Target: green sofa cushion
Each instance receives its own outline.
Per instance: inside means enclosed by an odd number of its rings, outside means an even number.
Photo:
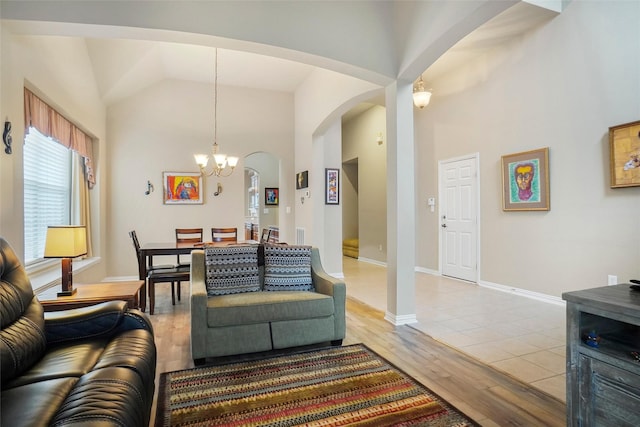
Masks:
[[[264,292],[223,295],[208,298],[207,309],[207,322],[209,327],[215,327],[302,319],[306,319],[332,316],[334,312],[334,302],[332,297],[314,292],[296,291]]]

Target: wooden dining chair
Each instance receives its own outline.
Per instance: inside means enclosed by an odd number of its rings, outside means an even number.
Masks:
[[[150,314],[154,314],[155,302],[155,284],[164,282],[171,283],[172,303],[175,306],[176,294],[179,302],[181,298],[180,282],[190,280],[190,271],[188,267],[179,267],[171,264],[163,265],[152,265],[152,257],[149,257],[146,277],[142,277],[142,273],[145,261],[144,257],[141,256],[139,251],[140,245],[137,235],[135,231],[131,231],[129,234],[133,242],[137,257],[140,279],[146,281],[142,288],[141,305],[142,312],[146,309],[146,297],[148,289],[149,301],[149,310]]]
[[[144,311],[146,310],[147,280],[149,273],[156,271],[159,272],[169,272],[172,270],[177,268],[177,265],[171,264],[165,264],[153,265],[153,256],[149,256],[146,261],[140,252],[141,245],[139,239],[135,230],[130,230],[129,235],[132,240],[137,260],[139,272],[139,280],[143,280],[144,282],[141,292],[140,299],[140,308]],[[143,264],[147,262],[146,270],[147,274],[144,273],[145,269]],[[172,282],[172,289],[175,284]]]
[[[237,228],[215,228],[215,227],[211,229],[212,241],[215,242],[237,242]]]
[[[176,243],[198,243],[203,242],[203,228],[176,228],[175,231],[176,239]],[[189,256],[189,260],[185,260],[181,255],[177,255],[177,259],[178,267],[190,266],[190,254]]]
[[[264,228],[262,231],[261,240],[260,238],[260,243],[267,243],[269,240],[269,238],[271,231],[270,229]]]
[[[270,243],[279,243],[279,230],[277,229],[270,229],[270,231],[268,241]]]
[[[173,264],[167,264],[153,265],[153,257],[149,255],[147,262],[148,262],[146,270],[149,271],[155,270],[176,268],[177,266]],[[138,238],[135,230],[129,231],[129,235],[132,240],[135,250],[136,256],[140,257],[140,249],[141,245]],[[140,281],[144,279],[143,277],[139,277]]]
[[[149,314],[154,315],[156,283],[171,283],[171,289],[172,305],[176,305],[176,295],[179,302],[181,299],[181,281],[189,282],[190,278],[190,267],[182,266],[173,269],[155,270],[149,272],[147,278],[149,302]]]

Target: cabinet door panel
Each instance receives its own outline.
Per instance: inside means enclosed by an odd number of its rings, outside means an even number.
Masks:
[[[583,426],[612,426],[621,427],[625,426],[634,427],[640,426],[640,376],[600,361],[583,356],[580,361],[584,380],[580,398]]]

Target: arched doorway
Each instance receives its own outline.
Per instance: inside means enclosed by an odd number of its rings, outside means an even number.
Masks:
[[[244,161],[245,169],[245,182],[244,186],[245,190],[245,239],[260,240],[260,235],[261,229],[268,228],[279,229],[279,204],[266,204],[265,195],[265,189],[279,189],[279,159],[275,156],[266,152],[256,152],[246,156]]]

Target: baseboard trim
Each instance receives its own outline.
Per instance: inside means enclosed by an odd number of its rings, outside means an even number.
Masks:
[[[387,311],[385,314],[384,319],[389,322],[396,326],[418,323],[416,314],[400,315],[396,315]]]
[[[425,268],[424,267],[416,266],[415,268],[415,272],[417,272],[434,275],[437,276],[441,276],[440,272],[439,271]]]
[[[387,263],[385,262],[380,261],[363,257],[359,257],[358,260],[364,262],[385,267],[387,267]]]
[[[487,288],[499,291],[518,295],[543,302],[561,306],[566,306],[565,302],[562,298],[537,292],[527,290],[498,284],[486,281],[479,281],[477,285]]]

